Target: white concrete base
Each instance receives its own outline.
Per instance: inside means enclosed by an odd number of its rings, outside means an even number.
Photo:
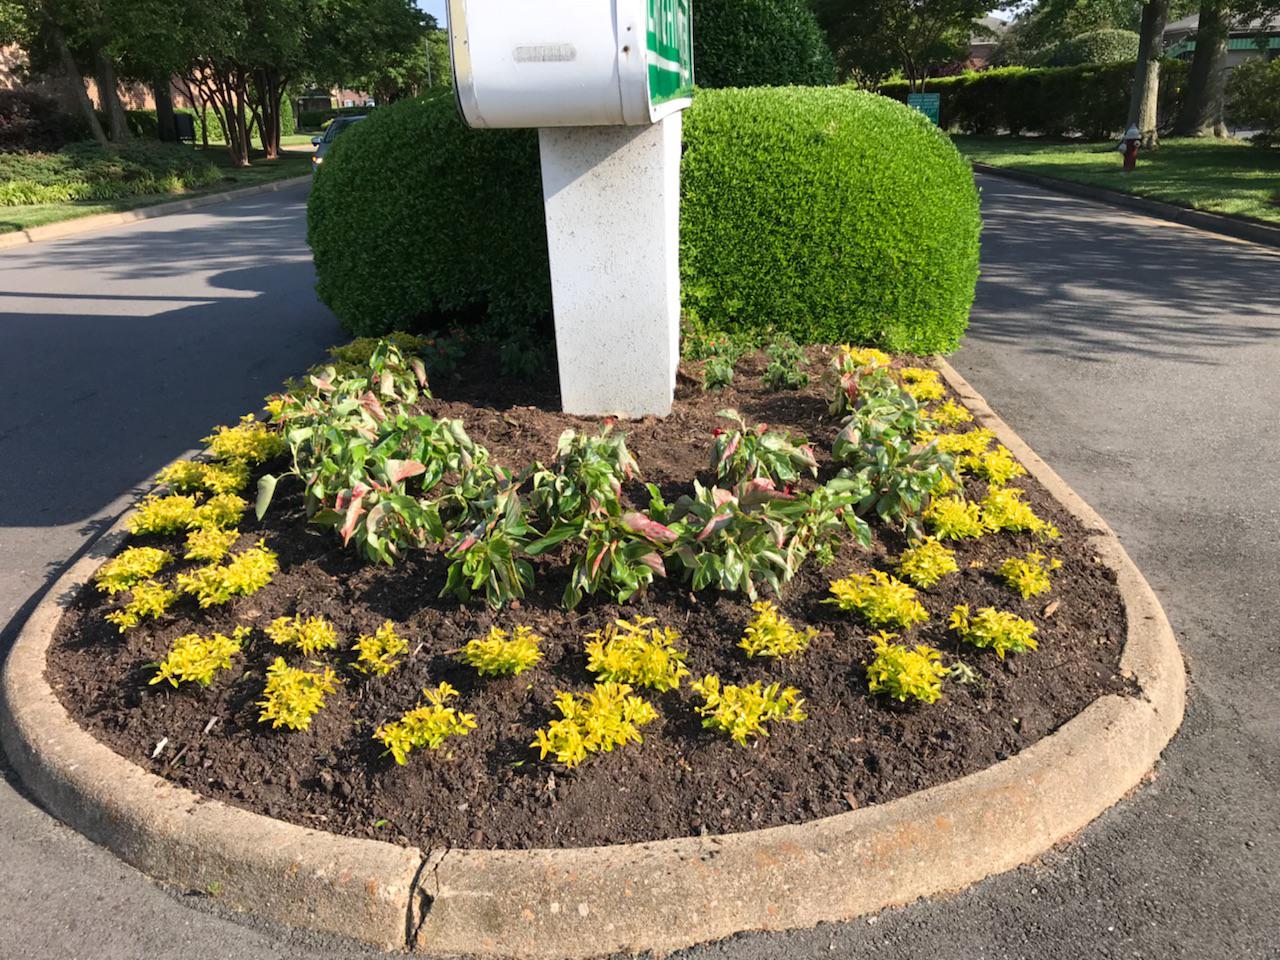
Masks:
[[[565,412],[581,415],[664,416],[671,411],[679,352],[679,170],[682,122],[678,112],[651,126],[542,128],[539,136],[562,402]]]

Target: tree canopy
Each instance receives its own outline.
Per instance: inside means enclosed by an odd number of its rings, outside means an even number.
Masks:
[[[976,22],[990,10],[990,0],[816,0],[815,9],[820,23],[826,29],[842,73],[863,81],[877,80],[898,69],[915,86],[923,81],[932,69],[967,57],[971,37],[976,29]]]

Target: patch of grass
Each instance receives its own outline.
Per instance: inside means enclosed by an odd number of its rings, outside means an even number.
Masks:
[[[1127,175],[1122,170],[1122,158],[1114,142],[1067,141],[1047,138],[955,136],[956,146],[972,161],[1093,185],[1197,209],[1280,224],[1280,206],[1276,202],[1276,185],[1280,178],[1280,151],[1259,149],[1239,140],[1165,139],[1159,149],[1140,152],[1137,170]]]
[[[126,211],[205,194],[305,175],[310,171],[310,136],[301,138],[308,150],[287,151],[279,158],[271,161],[256,156],[249,168],[232,167],[226,148],[210,146],[208,157],[222,169],[222,179],[206,188],[179,194],[159,194],[131,197],[107,201],[81,201],[0,207],[0,233],[7,233],[96,214]]]

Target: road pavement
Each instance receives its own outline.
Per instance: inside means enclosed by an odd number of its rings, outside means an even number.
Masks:
[[[1280,960],[1280,483],[1280,253],[993,178],[982,178],[986,224],[982,277],[969,338],[952,362],[1033,447],[1111,522],[1167,607],[1193,676],[1187,719],[1150,784],[1043,860],[947,897],[812,931],[748,935],[683,953],[699,960],[840,957],[889,960],[1112,957]],[[123,502],[116,496],[183,451],[210,424],[232,418],[334,339],[336,326],[312,295],[299,194],[262,198],[0,256],[0,397],[0,622],[21,606],[32,588]],[[200,899],[165,892],[29,805],[11,784],[0,786],[0,931],[31,958],[359,958],[378,956],[353,945],[227,921]]]

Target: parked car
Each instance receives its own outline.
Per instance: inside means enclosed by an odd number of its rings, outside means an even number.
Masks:
[[[342,116],[336,117],[330,122],[323,135],[314,137],[311,142],[316,148],[312,158],[311,167],[313,174],[323,162],[325,155],[339,135],[356,123],[366,119],[365,114],[355,116]]]

